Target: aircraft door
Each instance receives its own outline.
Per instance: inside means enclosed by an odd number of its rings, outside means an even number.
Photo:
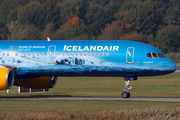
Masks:
[[[134,64],[134,52],[135,48],[133,47],[129,47],[127,48],[126,57],[126,64]]]
[[[55,58],[55,56],[56,46],[52,45],[48,47],[47,56],[47,63],[50,64],[55,64],[55,60],[54,62]]]

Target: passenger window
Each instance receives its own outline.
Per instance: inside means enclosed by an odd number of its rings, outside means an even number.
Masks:
[[[71,56],[74,56],[74,53],[71,53]]]
[[[44,56],[44,53],[41,53],[41,56]]]
[[[31,56],[31,53],[28,53],[28,56]]]
[[[100,53],[97,53],[97,56],[100,56]]]
[[[0,55],[1,57],[1,52]]]
[[[97,55],[95,54],[97,53],[93,53],[93,56]]]
[[[15,56],[18,56],[18,53],[15,53]]]
[[[109,53],[106,53],[106,56],[109,56]]]
[[[40,56],[40,53],[37,53],[37,56]]]
[[[7,56],[11,55],[9,54],[11,53],[7,53]]]
[[[71,53],[67,53],[67,56],[71,55],[69,54]]]
[[[84,53],[84,56],[87,56],[87,53]]]
[[[146,57],[152,58],[152,57],[151,53],[147,53]]]
[[[5,53],[1,54],[4,56],[5,56]]]
[[[100,54],[103,56],[104,56],[104,53]]]
[[[91,56],[91,53],[87,54],[90,56]]]
[[[76,53],[76,56],[78,56],[78,53]]]
[[[65,53],[63,53],[63,56],[65,56]]]
[[[84,53],[80,53],[80,56],[84,55],[82,54]]]
[[[24,53],[25,58],[27,55],[27,53]]]
[[[35,53],[33,53],[33,57],[35,57]]]

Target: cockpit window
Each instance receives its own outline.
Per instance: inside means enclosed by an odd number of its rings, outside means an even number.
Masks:
[[[156,57],[164,58],[166,56],[162,53],[152,52],[153,53],[148,53],[147,52],[146,57],[151,58],[158,58]]]
[[[151,53],[147,53],[146,57],[152,58]]]
[[[162,53],[158,53],[158,55],[160,58],[164,58],[166,56]]]
[[[154,58],[158,57],[157,53],[152,53],[153,58]]]

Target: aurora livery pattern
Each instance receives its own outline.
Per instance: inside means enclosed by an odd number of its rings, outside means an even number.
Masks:
[[[25,81],[29,81],[32,79],[43,77],[49,77],[50,81],[58,76],[113,76],[124,77],[126,85],[123,92],[122,97],[129,97],[130,93],[127,91],[131,89],[130,84],[131,80],[137,80],[137,76],[151,76],[162,75],[174,72],[176,70],[176,66],[174,62],[164,56],[164,54],[158,49],[152,46],[145,44],[137,42],[127,41],[0,41],[0,66],[3,68],[8,68],[13,70],[15,78],[14,81],[14,85],[18,85],[18,80],[22,80],[20,84],[23,84],[23,80]]]

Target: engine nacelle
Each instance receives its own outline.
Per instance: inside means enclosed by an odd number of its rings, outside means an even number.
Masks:
[[[48,88],[52,88],[56,85],[57,81],[57,77],[53,76],[51,77],[41,77],[30,79],[25,79],[15,80],[15,81],[14,85],[24,87],[30,88],[43,89]]]
[[[0,68],[0,90],[4,90],[9,89],[13,86],[15,77],[14,76],[14,71],[12,69],[6,68]]]

